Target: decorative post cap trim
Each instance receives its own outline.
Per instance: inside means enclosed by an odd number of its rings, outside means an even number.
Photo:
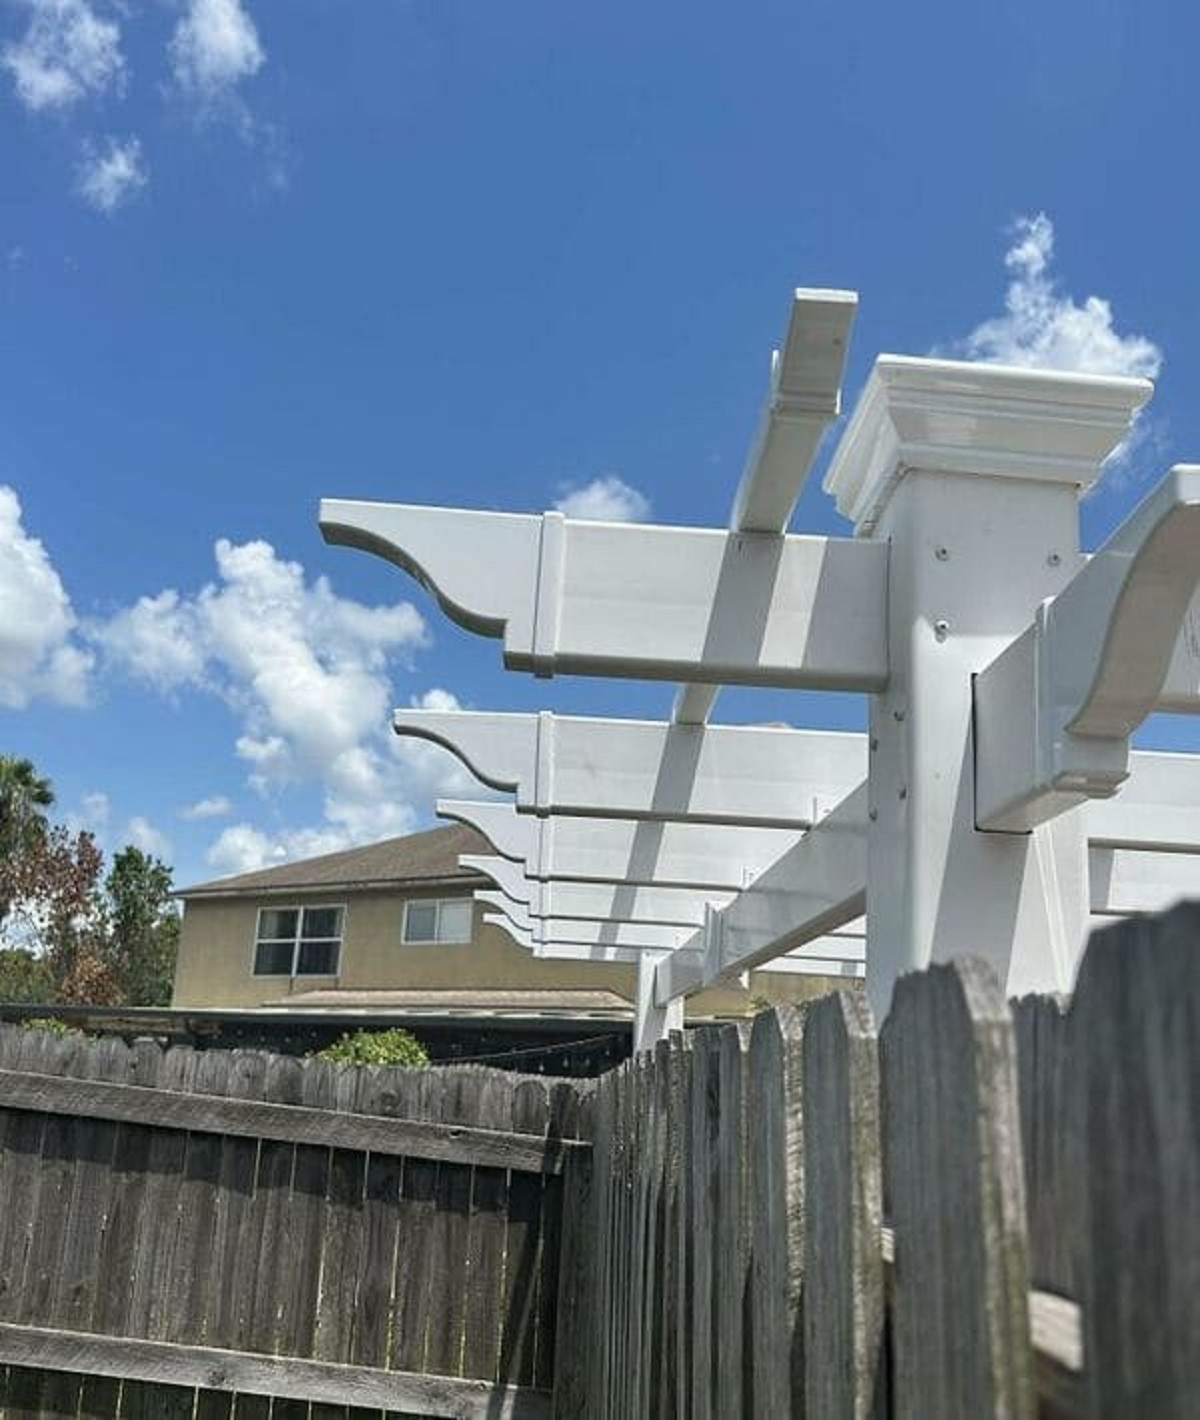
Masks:
[[[860,536],[869,536],[901,479],[912,469],[1006,477],[1087,488],[1097,476],[1101,463],[1125,439],[1136,413],[1154,392],[1150,380],[881,354],[877,359],[822,484]]]

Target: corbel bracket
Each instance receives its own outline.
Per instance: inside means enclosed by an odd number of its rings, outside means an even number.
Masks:
[[[1059,595],[1042,604],[1032,625],[975,679],[976,823],[984,831],[1025,832],[1088,799],[1111,797],[1129,774],[1129,736],[1161,700],[1183,621],[1200,579],[1200,466],[1175,466]]]

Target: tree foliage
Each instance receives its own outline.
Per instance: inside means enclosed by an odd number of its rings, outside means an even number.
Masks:
[[[109,920],[104,961],[122,992],[125,1005],[160,1005],[169,1003],[178,943],[180,923],[171,898],[172,884],[171,870],[158,859],[130,844],[115,856],[105,882]]]
[[[180,924],[173,905],[170,868],[131,844],[118,852],[102,881],[103,855],[91,834],[48,823],[42,810],[53,802],[53,792],[28,761],[0,755],[0,999],[104,1005],[157,1005],[169,1003]]]
[[[38,775],[34,766],[28,759],[0,754],[0,863],[7,864],[33,850],[44,835],[47,825],[45,811],[54,803],[54,793],[49,781]],[[0,924],[7,917],[12,905],[12,897],[0,876]]]
[[[424,1066],[429,1064],[429,1056],[424,1046],[408,1031],[398,1027],[374,1031],[361,1030],[345,1034],[332,1044],[317,1053],[320,1058],[356,1065]]]

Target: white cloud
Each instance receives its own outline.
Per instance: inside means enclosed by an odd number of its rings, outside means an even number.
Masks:
[[[214,844],[209,862],[223,871],[333,849],[412,830],[419,818],[416,803],[442,782],[398,748],[390,730],[391,672],[427,640],[424,622],[411,604],[373,607],[336,595],[324,577],[308,582],[300,565],[282,560],[265,541],[236,545],[222,539],[216,546],[217,578],[191,595],[171,589],[147,597],[88,630],[110,665],[170,696],[197,689],[220,697],[237,719],[234,751],[246,766],[248,783],[263,796],[275,799],[293,787],[316,784],[323,793],[323,822],[317,827],[266,832],[246,822],[228,826]]]
[[[555,507],[570,518],[615,522],[643,521],[650,512],[649,499],[615,475],[604,475],[580,486],[564,485]]]
[[[179,816],[188,821],[196,821],[227,816],[232,812],[233,806],[231,800],[223,795],[214,795],[199,800],[180,809]]]
[[[1054,247],[1054,223],[1043,213],[1016,221],[1013,242],[1004,259],[1011,276],[1005,299],[1005,313],[976,326],[962,344],[963,352],[971,359],[1029,367],[1033,366],[1108,375],[1156,377],[1163,361],[1160,349],[1146,337],[1117,333],[1109,300],[1091,294],[1080,304],[1061,291],[1051,271]]]
[[[143,816],[135,815],[128,822],[123,837],[123,842],[135,846],[144,853],[168,862],[171,858],[171,844],[168,838]]]
[[[180,20],[170,42],[170,56],[173,74],[181,90],[206,104],[227,97],[237,83],[254,75],[264,65],[266,57],[253,21],[239,0],[189,0],[187,12]]]
[[[42,543],[25,532],[20,502],[14,490],[0,484],[0,704],[19,709],[38,696],[75,706],[86,702],[92,658],[76,637],[77,620],[64,586]]]
[[[38,110],[68,107],[86,96],[122,89],[125,77],[125,63],[120,47],[120,26],[115,20],[102,18],[87,0],[22,0],[29,13],[29,24],[22,38],[5,46],[0,61],[12,76],[18,98],[29,110]]]
[[[110,214],[148,184],[148,175],[139,140],[134,136],[122,143],[114,137],[109,137],[102,146],[87,141],[77,172],[76,192],[91,206],[104,214]]]
[[[206,862],[220,875],[243,873],[340,850],[350,846],[350,842],[341,831],[333,829],[312,829],[284,830],[274,834],[269,834],[247,823],[241,823],[225,829],[206,853]]]

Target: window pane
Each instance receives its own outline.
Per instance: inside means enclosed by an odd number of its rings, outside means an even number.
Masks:
[[[291,942],[261,942],[256,946],[254,971],[255,975],[290,975],[291,971],[293,946]]]
[[[341,932],[340,919],[340,909],[336,907],[322,907],[304,909],[303,937],[308,938],[320,938],[329,939],[339,937]]]
[[[436,902],[409,902],[406,907],[404,922],[404,941],[409,942],[430,942],[436,940],[436,924],[437,906]]]
[[[449,900],[442,903],[438,930],[438,940],[444,942],[466,942],[470,940],[472,917],[472,902],[468,899]]]
[[[303,941],[300,947],[297,971],[297,975],[335,975],[337,970],[338,951],[339,943],[335,941]]]
[[[260,911],[258,936],[259,940],[286,938],[293,938],[296,933],[298,914],[295,909],[264,909]]]

